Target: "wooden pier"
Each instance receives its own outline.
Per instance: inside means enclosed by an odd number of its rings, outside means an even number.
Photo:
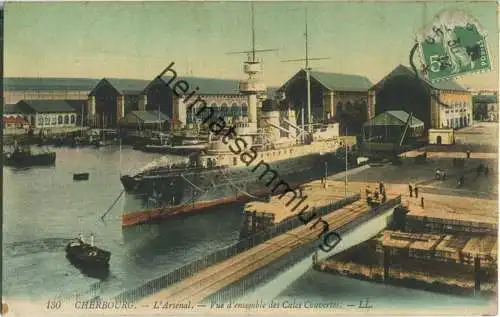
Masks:
[[[198,303],[213,294],[236,282],[303,246],[310,244],[318,239],[323,229],[321,225],[314,226],[316,219],[309,223],[289,231],[230,258],[200,271],[178,283],[140,301],[138,305],[149,305],[159,300],[167,300],[173,303],[187,302]],[[329,214],[322,216],[322,219],[328,223],[330,230],[335,230],[345,226],[372,212],[365,199],[361,199]]]

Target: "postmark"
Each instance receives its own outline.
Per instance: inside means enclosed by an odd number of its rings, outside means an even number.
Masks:
[[[432,23],[417,33],[417,41],[419,46],[421,58],[424,65],[424,73],[431,82],[437,82],[443,80],[454,78],[468,74],[472,74],[491,70],[491,59],[488,50],[486,39],[487,34],[476,19],[461,11],[445,11],[435,17]]]

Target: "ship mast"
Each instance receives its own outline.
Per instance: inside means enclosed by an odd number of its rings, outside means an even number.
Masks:
[[[313,60],[324,60],[329,59],[328,57],[314,58],[309,58],[308,29],[307,8],[305,11],[305,34],[304,32],[305,40],[305,59],[299,59],[285,60],[282,62],[292,62],[305,61],[305,66],[304,70],[306,74],[307,104],[307,132],[313,132],[311,127],[312,123],[311,106],[311,96],[310,77],[310,73],[311,69],[309,63]]]
[[[251,7],[251,50],[245,51],[226,53],[229,54],[248,54],[248,60],[244,62],[244,73],[248,76],[247,79],[240,81],[239,86],[239,91],[243,94],[247,96],[249,130],[254,133],[257,132],[257,103],[258,95],[264,93],[266,90],[266,86],[255,76],[259,73],[262,72],[261,61],[257,59],[256,54],[258,52],[265,52],[276,51],[276,49],[261,49],[257,50],[255,44],[255,27],[254,6],[252,2]]]

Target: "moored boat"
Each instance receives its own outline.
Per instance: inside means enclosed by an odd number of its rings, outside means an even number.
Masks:
[[[106,251],[96,247],[93,242],[93,236],[91,236],[91,243],[89,244],[84,242],[82,237],[70,241],[66,247],[66,256],[70,262],[74,265],[78,267],[91,268],[104,268],[108,267],[111,254],[109,251]]]
[[[4,164],[8,166],[28,167],[29,166],[46,166],[55,165],[56,153],[49,151],[45,151],[37,153],[32,153],[30,146],[21,146],[16,144],[14,149],[12,152],[4,154]]]

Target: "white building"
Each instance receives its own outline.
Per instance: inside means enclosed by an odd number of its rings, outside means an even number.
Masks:
[[[21,100],[16,105],[30,124],[36,128],[67,128],[76,127],[78,123],[80,115],[75,108],[70,105],[70,103],[65,100]]]

